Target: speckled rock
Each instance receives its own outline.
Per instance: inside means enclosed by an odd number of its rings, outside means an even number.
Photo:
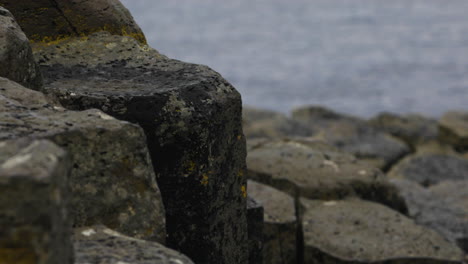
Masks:
[[[377,169],[370,167],[349,154],[338,152],[332,147],[328,147],[321,142],[302,142],[282,140],[284,141],[271,141],[251,150],[247,158],[248,174],[249,178],[272,186],[288,193],[294,197],[301,196],[311,199],[340,199],[350,196],[355,196],[385,204],[401,212],[406,212],[406,207],[396,188],[387,181],[385,175]]]
[[[468,180],[468,160],[454,155],[447,154],[427,153],[421,152],[407,157],[397,164],[389,171],[388,175],[390,178],[407,179],[418,183],[424,186],[429,186],[445,180]]]
[[[71,222],[67,210],[69,195],[67,180],[71,165],[69,158],[63,150],[49,141],[20,139],[11,141],[0,141],[0,264],[24,263],[53,264],[73,264],[73,250],[70,236],[71,232]]]
[[[306,136],[311,134],[312,132],[309,128],[292,119],[288,118],[283,114],[272,111],[253,108],[243,106],[243,127],[244,133],[247,138],[281,138],[295,136]]]
[[[49,139],[66,150],[70,154],[72,162],[72,169],[70,177],[71,194],[71,212],[75,226],[85,226],[91,224],[105,224],[119,231],[132,236],[164,242],[165,234],[164,209],[149,155],[143,130],[139,127],[130,123],[117,120],[96,109],[80,112],[68,111],[60,107],[52,106],[49,102],[41,93],[27,89],[4,78],[0,78],[0,140],[13,139],[21,137]]]
[[[294,198],[284,193],[266,185],[261,184],[257,182],[248,180],[248,194],[264,206],[264,234],[263,257],[264,263],[273,264],[282,264],[297,263],[298,248],[301,244],[297,240],[299,229],[296,213]]]
[[[248,229],[249,251],[249,264],[263,264],[263,245],[264,237],[263,233],[264,211],[263,206],[251,197],[249,195],[247,198],[247,213]]]
[[[85,40],[78,39],[35,51],[45,77],[46,93],[58,99],[65,107],[75,110],[98,108],[114,117],[141,125],[147,137],[150,151],[166,210],[168,246],[182,252],[198,263],[246,263],[248,258],[246,209],[245,144],[241,123],[241,98],[239,93],[217,73],[205,66],[186,63],[166,58],[147,46],[140,46],[133,38],[97,33]],[[91,61],[82,60],[89,57],[95,57]]]
[[[399,189],[406,201],[409,209],[409,215],[419,224],[434,229],[442,235],[448,240],[457,244],[468,253],[466,242],[468,238],[468,180],[462,181],[445,181],[427,188],[424,188],[415,182],[400,179],[391,180]]]
[[[461,112],[453,111],[445,113],[439,121],[439,141],[452,145],[459,151],[464,152],[468,152],[468,112]]]
[[[400,140],[373,127],[365,121],[358,118],[337,113],[321,107],[310,106],[299,108],[293,111],[292,116],[293,119],[307,126],[314,131],[314,135],[323,137],[327,141],[341,150],[353,154],[358,158],[366,161],[370,164],[385,170],[395,162],[410,151],[409,147]]]
[[[375,127],[388,133],[402,140],[414,149],[416,145],[437,139],[438,133],[438,127],[437,120],[431,119],[418,114],[399,115],[385,112],[378,115],[370,120],[369,123]]]
[[[32,89],[40,89],[42,86],[42,77],[39,68],[34,59],[29,42],[26,36],[18,25],[10,12],[4,8],[0,6],[0,77],[4,77],[20,83],[25,86]]]
[[[107,31],[116,35],[125,35],[133,37],[141,43],[146,43],[145,37],[141,30],[127,9],[117,0],[69,0],[65,1],[49,0],[23,0],[19,1],[9,0],[0,0],[0,4],[11,11],[18,21],[21,27],[32,42],[38,42],[44,44],[55,44],[57,40],[62,40],[70,37],[85,36],[98,31]]]
[[[414,264],[439,264],[462,263],[462,251],[457,247],[446,240],[434,231],[417,225],[410,219],[399,213],[379,204],[355,199],[336,201],[329,201],[309,200],[302,198],[301,202],[304,207],[303,223],[305,263],[321,263],[334,264],[357,263]]]
[[[123,235],[104,226],[94,226],[75,229],[73,240],[74,240],[75,256],[75,264],[158,264],[194,264],[189,258],[180,253],[166,247],[158,243],[137,239]]]

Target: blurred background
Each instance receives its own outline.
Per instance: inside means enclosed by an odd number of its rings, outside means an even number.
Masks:
[[[246,0],[221,1],[211,0],[122,0],[145,33],[150,45],[171,58],[207,65],[220,73],[241,92],[244,104],[286,113],[294,107],[311,104],[323,105],[336,110],[368,118],[383,110],[398,113],[419,113],[436,117],[450,109],[468,110],[468,1],[464,0]]]

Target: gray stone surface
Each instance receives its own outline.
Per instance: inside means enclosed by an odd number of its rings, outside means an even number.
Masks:
[[[57,45],[34,50],[45,77],[46,93],[56,98],[67,108],[77,110],[97,108],[116,118],[139,124],[145,131],[154,167],[166,210],[168,238],[168,246],[182,252],[198,263],[244,263],[248,260],[246,210],[245,143],[241,123],[241,98],[239,93],[217,73],[205,66],[187,63],[166,58],[147,46],[140,46],[133,38],[97,33],[85,40],[75,39]]]
[[[264,220],[264,209],[262,205],[252,198],[253,197],[247,196],[247,213],[248,229],[249,251],[249,264],[263,264],[263,246],[264,236],[263,232]]]
[[[83,37],[95,32],[102,31],[107,31],[113,34],[130,36],[142,43],[146,43],[145,37],[141,30],[127,9],[121,4],[119,0],[70,0],[66,1],[50,0],[23,0],[19,1],[9,0],[0,0],[0,5],[10,10],[16,18],[24,31],[31,41],[47,45],[54,45],[58,41],[73,37]]]
[[[0,264],[24,264],[28,263],[49,264],[73,264],[73,253],[71,239],[71,220],[68,213],[69,192],[68,185],[68,178],[71,165],[68,155],[60,148],[49,141],[43,140],[33,140],[21,139],[9,141],[0,141]]]
[[[75,229],[73,240],[75,251],[75,264],[122,264],[126,263],[131,264],[194,264],[189,258],[180,253],[166,247],[158,243],[149,241],[141,240],[126,236],[103,226],[94,226],[90,227],[84,227]]]
[[[32,89],[40,89],[42,85],[42,77],[39,68],[34,59],[28,39],[19,26],[10,12],[4,8],[0,6],[0,77],[4,77],[20,83],[25,86]]]
[[[293,119],[307,126],[314,131],[313,135],[321,137],[325,139],[333,145],[342,150],[352,154],[361,159],[381,169],[386,169],[399,159],[410,151],[409,147],[406,144],[390,135],[383,132],[371,126],[365,121],[358,118],[337,113],[322,107],[310,106],[295,109],[292,114]]]
[[[75,226],[86,226],[92,224],[105,224],[123,233],[140,238],[160,241],[164,241],[165,235],[164,209],[149,155],[143,130],[139,127],[130,123],[117,120],[96,109],[80,112],[68,111],[60,107],[54,106],[40,93],[23,87],[4,78],[0,78],[0,140],[14,139],[22,137],[48,139],[65,149],[71,155],[72,167],[70,182],[72,196],[71,201],[71,212]]]
[[[302,198],[301,202],[304,206],[303,222],[305,263],[325,263],[329,264],[342,263],[360,263],[408,264],[412,263],[423,264],[439,264],[462,263],[462,252],[459,248],[447,241],[435,231],[416,225],[412,220],[397,212],[376,203],[354,199],[337,201],[329,201],[309,200]]]
[[[272,186],[290,194],[294,197],[301,196],[311,199],[340,199],[351,196],[356,196],[384,204],[401,212],[406,212],[406,207],[396,188],[388,182],[384,174],[377,169],[370,167],[349,154],[339,152],[321,142],[302,142],[287,140],[264,143],[250,151],[247,158],[248,173],[249,178]]]
[[[294,198],[287,194],[271,187],[254,181],[248,180],[248,194],[261,204],[264,208],[264,226],[263,231],[264,235],[263,256],[264,263],[273,264],[297,263],[298,248],[300,244],[297,240],[299,229],[296,213],[296,208]]]
[[[451,111],[444,114],[439,121],[439,141],[449,144],[453,146],[458,150],[462,152],[468,152],[468,112]]]

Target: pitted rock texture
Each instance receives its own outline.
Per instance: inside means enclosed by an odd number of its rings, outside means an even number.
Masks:
[[[310,106],[299,108],[293,111],[292,118],[314,131],[313,135],[316,137],[321,137],[341,150],[353,154],[358,158],[367,162],[381,169],[387,169],[395,162],[410,151],[409,147],[400,140],[373,127],[365,121],[358,118],[337,113],[321,107]]]
[[[69,197],[68,177],[71,166],[69,158],[63,150],[49,141],[43,140],[35,140],[20,139],[8,141],[0,141],[0,264],[24,263],[55,264],[73,264],[73,252],[71,240],[71,223],[67,209]]]
[[[65,1],[59,0],[23,0],[19,1],[9,0],[0,0],[0,6],[3,6],[11,11],[24,31],[31,41],[46,44],[55,44],[57,40],[62,40],[71,37],[85,36],[98,31],[107,31],[113,34],[130,36],[136,39],[141,43],[146,43],[145,37],[141,30],[134,20],[129,11],[121,4],[119,0],[69,0]]]
[[[205,66],[186,63],[166,58],[147,46],[140,46],[131,38],[99,33],[91,36],[85,41],[79,38],[64,44],[36,50],[36,55],[44,73],[47,86],[44,93],[56,98],[67,108],[75,110],[97,108],[116,118],[139,124],[145,131],[166,210],[168,238],[168,246],[182,252],[198,263],[244,263],[248,259],[246,206],[245,141],[242,131],[240,94],[217,73]],[[82,58],[95,57],[89,63]]]
[[[4,78],[0,78],[0,140],[14,139],[22,137],[48,139],[65,149],[71,155],[72,167],[69,183],[71,187],[71,210],[74,226],[86,226],[92,224],[105,224],[123,233],[136,237],[164,242],[165,237],[164,210],[160,193],[156,182],[143,131],[140,127],[127,122],[119,121],[108,115],[95,109],[80,112],[68,111],[60,107],[52,106],[49,102],[41,93],[27,89]]]
[[[451,145],[459,151],[464,152],[468,152],[468,112],[462,112],[452,111],[444,114],[439,121],[439,139],[440,141]]]
[[[263,231],[264,235],[263,254],[264,263],[275,264],[282,264],[297,263],[297,259],[299,244],[297,238],[299,230],[299,226],[296,215],[296,208],[294,198],[287,194],[266,185],[261,184],[257,182],[248,180],[248,194],[261,204],[264,208],[264,226]]]
[[[355,199],[335,201],[328,201],[310,200],[302,198],[301,202],[304,207],[303,222],[305,263],[328,263],[333,264],[358,263],[413,264],[441,264],[462,263],[462,251],[457,247],[446,240],[434,231],[417,225],[410,219],[399,213],[379,204]]]
[[[247,163],[249,178],[270,185],[295,197],[300,196],[312,199],[341,199],[351,196],[355,196],[381,203],[404,213],[407,211],[404,201],[399,195],[397,189],[388,182],[384,174],[377,169],[370,167],[349,154],[338,152],[332,147],[327,147],[323,142],[303,141],[303,142],[284,140],[264,143],[250,151],[247,158]]]
[[[34,59],[29,42],[26,36],[22,31],[20,27],[16,22],[12,14],[4,8],[0,6],[0,77],[4,77],[12,80],[32,89],[40,89],[42,86],[42,77],[39,68]]]
[[[126,236],[103,226],[94,226],[75,229],[73,240],[75,251],[75,264],[122,264],[126,263],[131,264],[194,264],[189,258],[180,253],[166,247],[158,243],[149,241],[141,240]]]
[[[263,264],[263,245],[264,237],[263,233],[264,219],[264,210],[262,205],[252,198],[253,197],[247,196],[247,213],[248,229],[249,251],[249,264]]]

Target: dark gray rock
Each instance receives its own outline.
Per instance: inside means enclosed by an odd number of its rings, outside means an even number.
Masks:
[[[261,204],[264,208],[264,226],[263,231],[264,235],[263,256],[264,263],[273,264],[297,263],[298,248],[300,244],[297,239],[299,228],[296,213],[294,198],[280,191],[268,186],[249,180],[248,183],[248,194]]]
[[[302,198],[301,202],[304,206],[303,222],[305,263],[326,263],[334,264],[357,263],[362,264],[366,263],[405,264],[439,264],[462,263],[462,252],[459,248],[447,241],[435,231],[416,225],[412,220],[397,212],[376,203],[354,199],[349,200],[329,201],[309,200]]]
[[[457,150],[463,152],[468,152],[468,112],[462,112],[452,111],[444,114],[439,121],[439,141],[452,145]]]
[[[409,147],[401,141],[371,126],[364,120],[358,118],[337,113],[327,109],[320,107],[309,106],[296,109],[292,114],[292,118],[313,130],[313,135],[317,137],[321,137],[341,150],[353,154],[358,158],[366,161],[372,165],[385,170],[395,162],[410,151]]]
[[[249,264],[263,264],[263,245],[264,237],[263,233],[264,211],[263,206],[253,199],[252,197],[248,196],[247,199],[247,213],[248,229],[249,251]]]
[[[74,233],[75,264],[166,264],[194,264],[189,258],[180,253],[166,247],[158,243],[137,239],[123,235],[104,226],[94,226],[90,227],[77,228]]]
[[[71,212],[75,226],[86,226],[90,224],[105,224],[121,232],[136,237],[164,242],[165,232],[164,209],[149,155],[143,130],[139,127],[130,123],[117,120],[96,109],[80,112],[68,111],[60,107],[52,106],[49,102],[41,93],[27,89],[4,78],[0,78],[0,140],[14,139],[22,137],[48,139],[65,149],[70,155],[72,163],[72,169],[69,182],[71,187]]]
[[[9,11],[0,6],[0,77],[4,77],[12,80],[32,89],[40,89],[42,86],[42,77],[39,68],[34,59],[28,39]]]
[[[168,246],[182,252],[198,263],[246,263],[248,258],[246,209],[245,144],[241,123],[241,98],[239,93],[217,73],[205,66],[186,63],[166,58],[147,46],[141,46],[132,38],[96,33],[85,41],[80,39],[36,50],[37,57],[45,76],[47,94],[56,98],[67,108],[75,110],[98,108],[112,116],[141,125],[147,137],[150,151],[166,210],[168,238]],[[89,57],[94,57],[89,61],[82,60]]]
[[[121,35],[130,36],[136,39],[141,43],[146,43],[145,37],[141,30],[127,9],[117,0],[71,0],[67,1],[47,0],[23,0],[19,1],[9,0],[0,0],[0,4],[11,11],[30,40],[34,42],[46,45],[54,45],[58,41],[74,37],[83,37],[95,32],[102,31],[107,31],[116,35]]]
[[[352,196],[357,196],[367,200],[375,201],[386,205],[404,213],[407,211],[404,200],[400,197],[396,188],[388,182],[384,174],[377,169],[373,168],[358,160],[352,155],[336,151],[334,147],[328,146],[322,142],[305,141],[301,142],[288,140],[272,141],[265,143],[250,151],[247,158],[248,172],[249,178],[269,185],[288,193],[294,197],[300,196],[312,199],[340,199]]]
[[[73,253],[71,239],[71,222],[67,210],[69,196],[68,177],[71,166],[69,158],[63,150],[49,141],[43,140],[33,140],[20,139],[12,141],[0,141],[0,263],[10,264],[17,263],[73,264]]]

